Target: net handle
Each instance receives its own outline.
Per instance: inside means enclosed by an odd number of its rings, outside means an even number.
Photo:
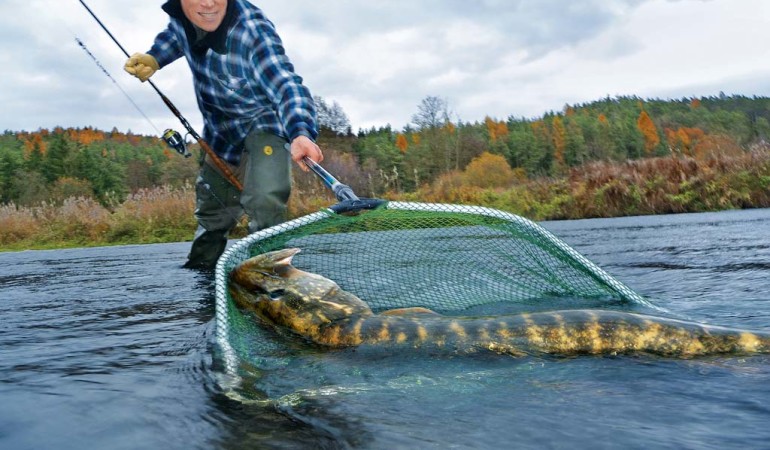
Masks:
[[[349,186],[341,182],[323,167],[305,155],[302,161],[312,172],[318,176],[321,180],[334,194],[339,203],[329,208],[337,214],[352,213],[366,209],[374,209],[386,202],[383,200],[377,199],[359,198]],[[283,147],[290,152],[290,144],[286,143]]]

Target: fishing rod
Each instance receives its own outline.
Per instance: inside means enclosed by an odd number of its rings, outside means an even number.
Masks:
[[[120,85],[111,75],[107,70],[90,51],[82,40],[75,36],[75,39],[78,44],[103,72],[120,90],[138,111],[156,131],[160,135],[162,134],[157,127],[133,99]],[[173,130],[169,129],[162,135],[162,139],[171,147],[186,158],[192,156],[181,137],[178,133]],[[227,206],[214,192],[209,184],[205,183],[203,186],[207,189],[213,198],[227,211]],[[240,219],[229,212],[227,214],[231,216],[235,223]]]
[[[156,92],[160,97],[164,103],[179,120],[190,136],[194,138],[214,164],[222,173],[229,182],[239,191],[243,191],[243,186],[227,165],[216,154],[202,138],[193,128],[186,119],[170,100],[161,91],[152,80],[148,80],[149,84]],[[116,38],[83,0],[78,0],[81,4],[124,54],[127,58],[131,58],[129,54]],[[179,151],[184,147],[184,141],[179,133],[170,129],[164,132],[163,137],[164,141],[171,147]]]
[[[382,204],[384,200],[359,198],[348,185],[343,184],[316,162],[306,156],[301,161],[327,185],[340,203],[330,208],[338,213],[358,211],[362,209],[372,209]],[[243,190],[242,185],[229,168],[216,154],[192,127],[182,114],[168,98],[159,89],[152,80],[147,80],[149,84],[156,92],[171,111],[180,121],[189,134],[200,144],[202,148],[231,184],[239,190]],[[184,148],[184,141],[178,132],[170,129],[164,132],[163,139],[167,144],[181,153]],[[126,57],[130,58],[129,54],[116,38],[83,0],[78,0],[81,4],[120,49]],[[290,146],[287,142],[284,148],[290,152]]]

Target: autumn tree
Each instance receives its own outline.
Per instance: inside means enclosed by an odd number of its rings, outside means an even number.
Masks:
[[[664,133],[670,149],[673,153],[681,155],[692,156],[694,146],[706,135],[702,130],[698,128],[681,127],[675,130],[668,128],[664,128]]]
[[[406,153],[407,150],[409,145],[406,137],[403,133],[399,133],[397,136],[396,141],[396,145],[402,153]]]
[[[692,151],[695,158],[702,160],[721,157],[736,157],[744,153],[743,150],[735,140],[729,136],[721,134],[704,136],[693,147]]]
[[[639,130],[644,138],[644,145],[645,155],[651,156],[656,147],[660,144],[660,138],[658,134],[657,128],[652,120],[646,111],[642,110],[637,120],[637,126]]]
[[[507,125],[505,121],[498,121],[486,115],[485,120],[485,124],[491,143],[506,139],[509,133]]]
[[[47,144],[43,141],[41,133],[35,133],[31,138],[31,139],[25,142],[25,169],[30,172],[35,172],[40,170],[44,159],[47,148]]]

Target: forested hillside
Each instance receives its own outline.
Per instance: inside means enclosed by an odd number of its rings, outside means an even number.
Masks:
[[[320,143],[328,153],[338,153],[337,158],[346,160],[339,177],[354,185],[362,194],[373,196],[414,191],[445,173],[464,170],[471,161],[485,152],[503,156],[512,169],[519,169],[529,177],[566,175],[569,169],[594,161],[615,162],[660,156],[692,157],[700,160],[713,156],[739,155],[770,140],[770,98],[722,97],[673,100],[644,100],[632,97],[610,98],[582,105],[565,106],[563,111],[548,113],[539,118],[486,119],[483,123],[453,122],[447,102],[430,96],[419,105],[413,124],[401,130],[393,130],[389,126],[361,131],[353,137],[335,117],[344,116],[335,103],[336,114],[322,116],[324,131]],[[168,150],[159,138],[90,129],[59,129],[28,132],[7,131],[0,138],[0,202],[30,205],[45,201],[60,201],[69,196],[92,196],[101,202],[120,201],[128,194],[143,188],[163,185],[180,186],[195,179],[196,158],[187,160]]]
[[[631,97],[607,98],[586,104],[572,105],[536,118],[487,118],[482,122],[455,121],[450,105],[439,97],[426,97],[418,106],[411,125],[399,130],[386,126],[353,133],[342,107],[317,99],[322,130],[319,142],[327,157],[323,165],[362,196],[382,198],[481,204],[540,219],[550,219],[695,211],[770,206],[770,97],[724,96],[661,101]],[[0,222],[16,214],[26,214],[27,220],[13,222],[22,237],[0,237],[0,244],[30,238],[24,227],[38,226],[43,215],[54,217],[58,212],[38,208],[57,208],[73,198],[105,210],[98,214],[136,216],[138,199],[147,204],[160,192],[163,199],[185,197],[183,217],[192,216],[192,186],[197,170],[197,157],[186,159],[168,149],[159,138],[112,131],[58,128],[53,130],[5,131],[0,138]],[[333,197],[313,176],[295,171],[295,191],[290,205],[293,217],[333,203]],[[165,234],[149,226],[142,234],[115,223],[100,226],[101,234],[89,234],[80,240],[106,239],[112,241],[157,239],[179,238],[181,232]],[[164,223],[185,222],[181,227],[191,227],[188,220],[166,218]],[[155,208],[167,212],[169,204]]]
[[[618,162],[664,156],[704,158],[714,155],[733,155],[748,151],[754,145],[767,142],[770,135],[770,98],[722,97],[668,101],[639,99],[634,97],[610,98],[582,105],[565,106],[563,111],[546,113],[543,117],[530,119],[511,117],[504,119],[487,118],[484,123],[457,123],[449,120],[448,106],[442,100],[431,97],[424,100],[415,116],[415,127],[395,132],[388,127],[360,132],[352,150],[366,170],[375,167],[390,174],[388,188],[398,191],[410,191],[444,173],[463,169],[475,158],[485,151],[503,156],[512,168],[520,168],[528,177],[566,175],[569,169],[593,161]]]
[[[58,203],[69,197],[92,197],[104,204],[123,201],[127,194],[146,188],[164,185],[179,186],[193,181],[197,170],[197,163],[192,159],[186,160],[168,149],[159,138],[142,136],[116,131],[106,132],[90,128],[78,129],[66,129],[58,128],[53,130],[39,130],[32,132],[18,132],[6,131],[0,138],[0,202],[28,206],[46,202]]]

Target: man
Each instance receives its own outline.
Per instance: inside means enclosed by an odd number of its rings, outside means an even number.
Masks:
[[[290,158],[307,170],[301,160],[306,156],[317,162],[323,161],[322,152],[314,142],[317,136],[316,113],[311,95],[289,61],[273,25],[259,9],[245,0],[169,0],[161,7],[170,17],[169,27],[159,34],[149,52],[133,54],[124,69],[144,82],[160,69],[184,55],[192,71],[197,101],[205,122],[203,138],[221,159],[229,164],[243,186],[240,193],[206,156],[196,183],[196,216],[199,225],[185,267],[207,269],[213,268],[225,248],[228,234],[244,211],[249,217],[249,231],[253,232],[283,222],[290,190]],[[290,142],[290,153],[284,151],[285,142]]]

